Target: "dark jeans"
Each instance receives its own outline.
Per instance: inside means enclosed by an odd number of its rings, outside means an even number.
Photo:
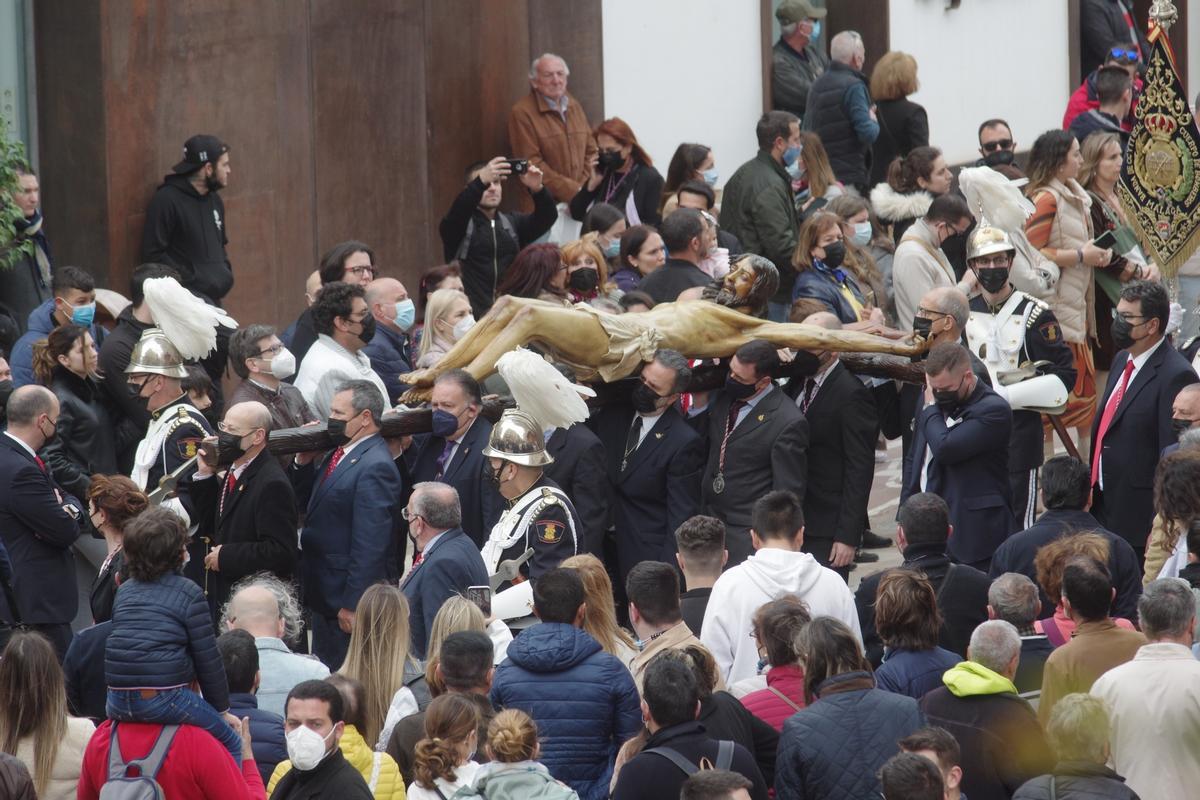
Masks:
[[[242,743],[240,731],[235,731],[217,711],[197,694],[184,686],[157,691],[152,697],[144,698],[140,689],[109,689],[106,710],[107,716],[114,721],[132,721],[162,724],[190,724],[204,729],[221,742],[227,748],[240,768],[242,761]]]

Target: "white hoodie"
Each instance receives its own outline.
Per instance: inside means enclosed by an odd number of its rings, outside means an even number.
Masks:
[[[853,595],[845,581],[835,572],[822,566],[809,554],[764,546],[743,563],[724,572],[716,582],[707,606],[700,638],[714,655],[721,675],[727,685],[756,675],[759,656],[756,643],[750,636],[755,612],[764,604],[783,595],[792,594],[804,601],[812,617],[829,616],[844,622],[861,641],[861,632]]]

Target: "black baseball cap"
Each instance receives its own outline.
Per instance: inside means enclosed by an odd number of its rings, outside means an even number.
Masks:
[[[216,136],[200,134],[191,137],[185,142],[183,150],[183,159],[173,167],[173,172],[177,174],[190,174],[208,163],[216,163],[220,156],[228,151],[229,147]]]

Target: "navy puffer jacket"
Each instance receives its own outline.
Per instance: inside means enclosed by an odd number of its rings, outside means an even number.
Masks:
[[[882,764],[899,751],[897,741],[923,726],[924,719],[915,699],[873,688],[873,681],[869,672],[852,672],[830,678],[817,687],[818,700],[795,714],[785,722],[778,751],[774,789],[779,800],[814,800],[879,797],[882,790],[877,774]]]
[[[112,618],[113,628],[107,642],[105,664],[108,687],[118,689],[178,687],[198,680],[204,699],[218,711],[229,710],[229,693],[223,663],[217,647],[208,604],[202,590],[192,581],[177,574],[170,573],[148,583],[132,579],[122,583],[116,594]]]
[[[506,660],[497,668],[490,697],[496,709],[518,708],[529,714],[537,724],[542,749],[540,759],[555,778],[568,784],[584,800],[606,799],[617,749],[642,728],[639,696],[630,672],[619,659],[603,651],[597,641],[583,631],[564,623],[541,623],[525,630],[509,646]]]

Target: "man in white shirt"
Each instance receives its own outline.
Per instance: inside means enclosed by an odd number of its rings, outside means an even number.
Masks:
[[[318,339],[304,356],[295,384],[319,419],[329,418],[333,395],[339,385],[351,380],[367,380],[376,385],[383,398],[388,399],[387,387],[372,368],[370,359],[361,352],[376,334],[376,321],[367,305],[362,287],[340,282],[325,285],[311,310]]]
[[[756,502],[752,511],[751,539],[756,552],[741,564],[728,569],[715,583],[706,611],[700,638],[716,658],[720,677],[728,684],[756,676],[758,657],[757,643],[750,636],[754,612],[762,605],[785,594],[793,594],[805,602],[812,617],[829,616],[842,621],[861,639],[860,626],[852,595],[844,580],[835,572],[820,565],[812,555],[802,552],[804,524],[800,501],[792,492],[771,491]]]
[[[1140,647],[1133,660],[1109,670],[1094,683],[1090,693],[1106,703],[1112,721],[1110,766],[1127,780],[1128,787],[1144,798],[1180,798],[1193,796],[1200,784],[1200,754],[1195,745],[1200,739],[1200,665],[1191,652],[1196,615],[1192,590],[1185,580],[1165,577],[1147,585],[1138,603],[1139,622],[1150,643]]]

